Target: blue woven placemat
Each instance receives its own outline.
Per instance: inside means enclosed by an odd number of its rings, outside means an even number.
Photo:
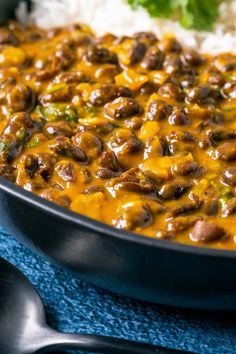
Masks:
[[[235,314],[197,312],[177,309],[145,303],[99,289],[89,284],[51,264],[33,253],[18,242],[4,230],[0,227],[0,255],[14,264],[29,278],[42,297],[46,308],[48,323],[56,329],[71,332],[83,332],[121,337],[133,340],[145,341],[151,343],[200,353],[225,354],[236,353],[236,318]]]

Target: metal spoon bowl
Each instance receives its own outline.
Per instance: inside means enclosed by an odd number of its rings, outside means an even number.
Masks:
[[[21,354],[44,353],[55,350],[62,350],[77,349],[83,351],[90,352],[119,354],[134,353],[147,354],[162,353],[160,354],[186,353],[186,352],[154,346],[148,344],[128,341],[121,339],[96,335],[82,334],[72,334],[60,333],[48,327],[46,323],[45,313],[43,304],[38,294],[31,284],[19,270],[4,259],[0,257],[0,354]]]

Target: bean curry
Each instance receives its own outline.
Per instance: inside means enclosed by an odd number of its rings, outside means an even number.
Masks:
[[[151,32],[136,33],[133,37],[116,37],[110,33],[98,38],[86,25],[73,25],[63,28],[44,30],[34,26],[26,28],[16,22],[10,22],[0,28],[0,175],[23,188],[73,211],[122,229],[159,239],[166,239],[188,244],[236,250],[236,55],[228,53],[215,56],[201,55],[191,49],[183,49],[172,35],[159,39]]]

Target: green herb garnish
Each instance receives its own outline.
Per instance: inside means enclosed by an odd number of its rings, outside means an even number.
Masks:
[[[47,93],[51,94],[62,90],[66,88],[66,85],[63,83],[57,83],[59,84],[54,84],[54,85],[47,89]]]
[[[76,108],[77,107],[72,107],[68,105],[59,103],[53,103],[46,107],[41,106],[37,106],[35,110],[35,113],[42,117],[43,117],[48,121],[66,120],[68,122],[72,124],[74,124],[78,122],[79,116],[78,112]]]
[[[24,143],[28,136],[28,132],[27,132],[26,128],[22,127],[16,132],[16,136],[18,140],[22,143]]]
[[[223,111],[226,112],[232,112],[236,110],[236,106],[232,106],[231,108],[230,106],[228,107],[223,108]]]
[[[193,28],[198,30],[207,31],[212,29],[213,25],[217,18],[219,12],[219,8],[220,0],[128,0],[128,3],[135,9],[139,6],[144,7],[149,13],[151,17],[158,17],[170,19],[174,19],[178,18],[182,26],[186,28]]]
[[[65,118],[68,123],[74,124],[78,122],[79,117],[77,109],[74,107],[69,107],[65,109]]]
[[[5,152],[7,152],[9,150],[10,146],[10,144],[8,143],[0,142],[0,153]]]
[[[220,190],[220,201],[221,203],[225,203],[232,199],[233,197],[232,191],[231,191],[229,187],[221,187]]]
[[[26,144],[27,147],[31,148],[35,147],[39,145],[39,141],[38,138],[35,138],[33,139]]]
[[[90,107],[86,106],[85,108],[84,106],[84,109],[86,113],[86,115],[92,118],[97,116],[99,112],[99,109],[94,107]]]

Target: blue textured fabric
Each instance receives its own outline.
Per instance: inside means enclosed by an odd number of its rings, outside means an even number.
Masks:
[[[236,353],[236,323],[235,314],[215,313],[202,313],[164,307],[145,303],[99,289],[58,268],[50,264],[24,247],[4,230],[0,228],[0,255],[21,269],[34,285],[44,301],[49,325],[59,330],[69,332],[83,332],[121,337],[133,340],[144,341],[155,344],[200,353],[224,354]]]

